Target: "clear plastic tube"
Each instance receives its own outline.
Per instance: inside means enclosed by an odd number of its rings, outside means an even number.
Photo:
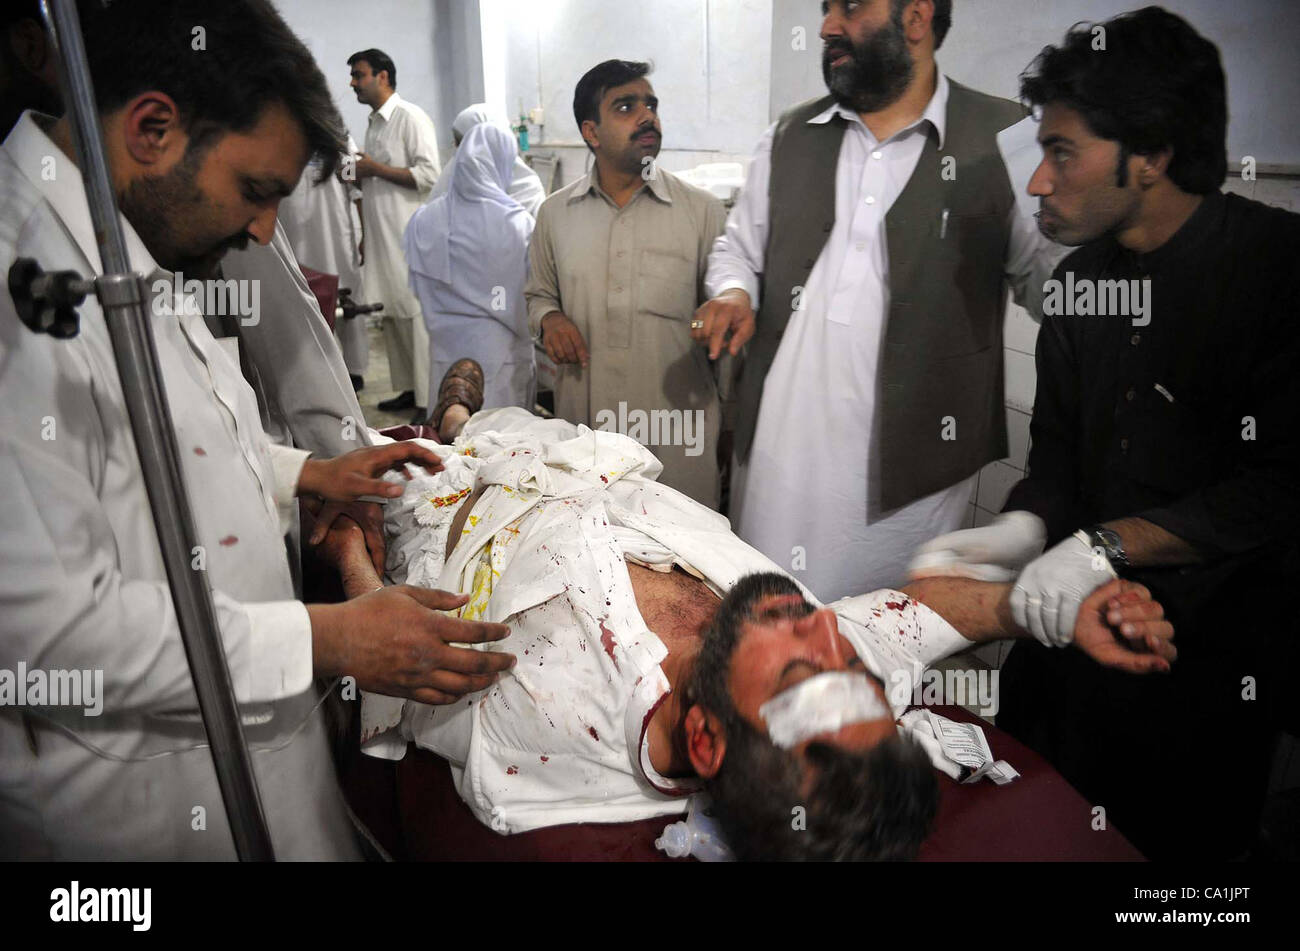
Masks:
[[[655,842],[655,846],[672,858],[691,856],[702,862],[721,862],[734,861],[734,856],[722,837],[718,824],[708,813],[708,800],[702,793],[691,798],[686,820],[674,822],[666,827],[661,835]]]

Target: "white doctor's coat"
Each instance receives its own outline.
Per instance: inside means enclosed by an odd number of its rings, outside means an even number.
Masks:
[[[104,318],[93,297],[80,306],[81,331],[69,341],[36,334],[21,325],[8,294],[0,296],[0,667],[102,671],[102,714],[94,716],[77,706],[0,707],[0,857],[91,859],[231,859],[234,850],[196,704]],[[161,273],[130,225],[124,222],[130,259],[146,277],[153,313],[152,326],[205,570],[208,575],[274,847],[280,859],[357,858],[355,839],[335,777],[312,681],[311,630],[305,607],[293,599],[280,518],[291,497],[305,453],[272,446],[262,430],[252,391],[195,310],[173,317],[171,295],[158,290]],[[101,269],[79,171],[27,112],[0,149],[0,266],[7,270],[17,256],[35,257],[45,270],[74,269],[87,276]],[[53,162],[54,181],[41,174]]]

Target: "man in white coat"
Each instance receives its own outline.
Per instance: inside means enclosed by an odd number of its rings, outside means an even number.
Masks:
[[[279,198],[293,187],[309,157],[341,150],[341,124],[313,59],[266,0],[235,0],[216,9],[204,0],[138,0],[92,13],[84,28],[111,178],[132,268],[146,275],[152,330],[199,542],[191,568],[207,573],[274,849],[281,858],[332,859],[358,855],[353,829],[334,777],[312,677],[350,676],[382,693],[446,702],[491,680],[511,659],[448,646],[504,637],[505,627],[458,623],[438,613],[463,599],[405,586],[374,592],[356,610],[294,601],[283,541],[287,510],[295,495],[338,500],[401,491],[376,477],[396,463],[428,455],[367,449],[328,461],[270,443],[259,423],[255,399],[235,362],[208,331],[193,292],[171,290],[178,281],[209,278],[227,247],[270,242]],[[24,328],[8,295],[0,297],[0,538],[0,797],[0,854],[10,857],[105,859],[231,858],[233,846],[206,744],[102,311],[92,297],[80,307],[80,334],[63,341]],[[97,274],[102,269],[68,122],[28,112],[0,148],[0,267],[33,256],[45,269]],[[207,27],[208,51],[193,55],[191,24]],[[31,689],[77,683],[80,691]]]

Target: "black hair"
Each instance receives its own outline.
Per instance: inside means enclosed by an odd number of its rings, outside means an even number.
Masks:
[[[389,87],[396,92],[397,86],[396,68],[393,61],[389,56],[379,49],[372,48],[355,53],[347,59],[347,64],[351,66],[358,61],[364,61],[369,65],[372,73],[377,76],[381,72],[388,72]]]
[[[934,36],[934,49],[937,50],[942,44],[951,27],[952,19],[952,0],[934,0],[934,12],[932,20],[932,28]]]
[[[934,11],[932,19],[932,29],[934,37],[934,50],[939,49],[951,27],[952,17],[952,0],[934,0]],[[894,24],[901,29],[902,23],[902,11],[911,0],[892,0],[892,6],[891,13]],[[822,10],[826,9],[825,3]]]
[[[303,131],[312,157],[320,159],[323,177],[332,174],[346,145],[344,127],[322,74],[310,53],[267,0],[225,0],[217,5],[208,0],[117,0],[104,9],[83,3],[82,29],[99,111],[107,114],[151,88],[168,94],[178,105],[182,126],[190,137],[189,151],[199,151],[227,132],[243,132],[255,126],[267,106],[281,102]]]
[[[1075,23],[1060,47],[1047,46],[1021,76],[1020,97],[1031,108],[1057,102],[1078,112],[1095,136],[1120,143],[1121,162],[1117,178],[1120,188],[1126,184],[1126,159],[1130,154],[1151,155],[1167,148],[1173,150],[1167,176],[1182,191],[1203,195],[1219,190],[1227,174],[1226,131],[1227,125],[1226,84],[1217,47],[1197,33],[1185,20],[1158,7],[1147,7],[1098,24]]]
[[[794,754],[776,747],[769,737],[744,720],[735,708],[729,686],[732,656],[755,604],[764,597],[804,593],[790,578],[773,573],[746,576],[728,593],[709,628],[687,685],[688,701],[714,713],[721,722],[727,744],[722,766],[704,786],[712,801],[711,810],[738,860],[906,860],[914,857],[929,830],[938,806],[937,786],[927,755],[911,741],[894,736],[865,751],[852,751],[819,742],[806,749],[812,784],[805,782],[805,767]]]
[[[584,122],[589,120],[599,123],[599,112],[601,100],[608,90],[632,82],[649,74],[653,68],[651,63],[610,59],[599,64],[588,71],[580,78],[575,88],[573,104],[574,117],[580,132]]]
[[[39,0],[9,0],[6,4],[0,8],[0,29],[5,29],[18,23],[23,20],[30,19],[43,27],[44,23],[41,13]]]

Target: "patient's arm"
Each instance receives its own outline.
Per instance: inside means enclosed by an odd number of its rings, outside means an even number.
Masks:
[[[510,634],[506,625],[464,620],[445,614],[465,605],[468,596],[404,585],[384,587],[371,562],[360,527],[343,518],[332,527],[317,551],[338,568],[348,601],[342,604],[308,604],[307,609],[312,621],[313,663],[317,676],[351,675],[362,689],[430,704],[445,704],[491,685],[500,672],[513,666],[514,656],[493,650],[477,651],[454,645],[499,641]]]
[[[1081,604],[1072,643],[1100,664],[1136,673],[1166,672],[1177,656],[1173,627],[1164,617],[1163,609],[1146,588],[1134,583],[1117,579],[1097,589]],[[967,639],[977,643],[1031,635],[1014,623],[1008,601],[1012,585],[944,577],[915,580],[900,590],[936,611]]]
[[[327,530],[316,551],[322,559],[334,565],[339,573],[345,596],[350,600],[381,587],[383,583],[370,556],[363,529],[348,519],[340,519]]]

